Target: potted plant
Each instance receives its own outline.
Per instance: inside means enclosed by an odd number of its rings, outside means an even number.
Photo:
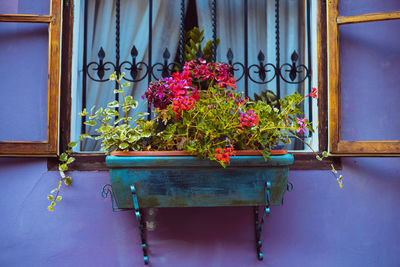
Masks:
[[[115,101],[108,104],[106,108],[83,110],[80,115],[86,117],[85,124],[96,127],[96,139],[102,139],[102,148],[108,155],[106,161],[110,171],[113,194],[119,209],[134,209],[140,226],[143,231],[140,208],[153,207],[220,206],[265,206],[264,215],[269,214],[269,205],[280,205],[287,186],[288,170],[293,161],[293,156],[281,150],[277,151],[272,149],[278,145],[290,143],[289,137],[300,135],[313,130],[309,122],[301,116],[302,112],[300,106],[305,97],[297,93],[289,95],[273,104],[260,98],[256,101],[247,98],[238,90],[229,65],[222,63],[213,63],[199,58],[187,61],[181,71],[177,71],[170,76],[150,83],[143,96],[154,109],[154,119],[146,120],[147,113],[138,113],[133,116],[128,115],[137,107],[137,102],[132,97],[124,95],[124,89],[129,86],[129,82],[122,83],[123,75],[112,74],[109,80],[115,80],[119,87],[113,92],[120,95],[121,102]],[[64,174],[74,159],[70,153],[77,142],[71,142],[68,150],[60,156],[60,168],[61,179],[59,184],[48,197],[52,202],[48,210],[53,210],[54,204],[62,198],[59,194],[62,183],[70,184],[72,179]],[[260,235],[261,231],[258,218],[258,209],[256,209],[256,239],[258,258],[262,259]],[[148,262],[146,242],[142,232],[142,245],[146,263]],[[82,134],[79,139],[94,138],[89,134]],[[312,93],[306,96],[316,98],[316,88]],[[325,151],[318,160],[328,155]],[[338,176],[338,181],[341,186],[342,177]]]

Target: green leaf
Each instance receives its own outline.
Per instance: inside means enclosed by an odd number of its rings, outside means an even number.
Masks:
[[[122,87],[126,88],[124,87],[129,87],[131,83],[127,81],[128,82],[123,83],[122,86]]]
[[[123,89],[115,89],[114,92],[114,94],[122,93],[123,91]]]
[[[62,153],[59,158],[60,160],[60,161],[64,162],[67,161],[68,155],[66,153]]]
[[[124,142],[120,144],[119,147],[121,149],[125,149],[130,145],[128,143]]]
[[[62,196],[58,196],[56,199],[57,202],[58,200],[58,202],[62,200]]]
[[[96,121],[90,120],[89,121],[85,121],[84,124],[86,125],[93,126],[97,125]]]
[[[81,134],[80,136],[83,138],[93,139],[93,137],[91,135],[87,134]]]
[[[69,144],[68,142],[68,147],[72,148],[76,146],[77,144],[77,142],[70,142]]]
[[[113,108],[119,107],[119,102],[115,100],[107,104],[108,107]]]
[[[56,188],[52,190],[51,191],[50,193],[52,194],[56,192],[57,190],[58,192],[58,188]]]
[[[109,79],[112,80],[116,80],[117,78],[117,76],[115,72],[114,73],[110,75]]]
[[[74,157],[70,157],[69,159],[68,157],[67,164],[70,164],[75,161],[75,158]]]
[[[323,157],[328,157],[328,152],[327,151],[323,151],[322,154]]]
[[[70,186],[72,184],[72,180],[71,177],[66,177],[64,180],[65,185]]]
[[[64,163],[64,164],[59,165],[59,169],[60,171],[64,171],[68,170],[68,168],[67,164]]]
[[[95,113],[95,115],[98,115],[102,113],[103,109],[104,108],[99,108]]]
[[[54,209],[51,205],[47,207],[49,211],[54,211]]]
[[[55,201],[52,201],[50,205],[53,207],[57,204],[56,203]]]
[[[118,111],[114,110],[108,110],[107,113],[108,115],[113,116],[119,116],[119,115]]]
[[[54,196],[53,198],[53,195],[49,195],[47,196],[48,200],[53,200]]]
[[[83,110],[83,111],[77,114],[80,116],[84,116],[88,115],[86,108],[84,109]]]
[[[333,164],[331,164],[331,171],[336,174],[337,173],[336,169],[335,169]]]

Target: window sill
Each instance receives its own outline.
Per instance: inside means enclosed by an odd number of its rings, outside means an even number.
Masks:
[[[326,159],[322,162],[316,159],[314,153],[304,152],[293,152],[294,160],[294,164],[290,166],[290,170],[331,170],[330,164],[334,164],[336,170],[341,170],[341,161],[339,157],[330,157]],[[74,163],[71,164],[69,170],[72,171],[108,171],[105,160],[105,154],[102,153],[90,154],[77,153],[72,156],[76,158]],[[58,171],[58,158],[48,158],[47,165],[49,171]]]

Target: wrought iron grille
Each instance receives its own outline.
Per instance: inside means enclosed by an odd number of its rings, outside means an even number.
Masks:
[[[180,0],[180,25],[177,63],[172,59],[170,51],[166,47],[163,53],[163,62],[153,62],[152,53],[152,41],[153,0],[148,0],[149,7],[148,24],[148,40],[149,44],[147,62],[142,61],[136,62],[139,52],[133,43],[130,53],[131,58],[121,62],[120,55],[120,0],[116,0],[115,19],[116,24],[115,33],[115,56],[114,61],[108,60],[102,46],[98,53],[98,61],[88,62],[87,57],[87,33],[88,1],[85,1],[84,11],[83,46],[83,66],[82,89],[82,109],[86,108],[87,98],[87,78],[100,83],[109,81],[108,76],[115,71],[118,76],[125,71],[124,80],[132,82],[139,82],[147,78],[149,82],[155,79],[170,76],[176,67],[181,68],[185,62],[183,58],[184,52],[185,6],[188,0]],[[274,62],[267,62],[264,52],[260,50],[257,57],[258,64],[249,65],[248,50],[249,52],[248,33],[248,0],[243,0],[244,8],[244,19],[243,23],[244,29],[243,48],[244,46],[244,62],[239,62],[234,60],[234,55],[230,47],[226,53],[226,62],[231,66],[231,70],[236,80],[239,81],[243,79],[244,83],[244,91],[246,98],[248,95],[249,81],[259,84],[267,84],[272,82],[276,82],[276,94],[279,100],[281,97],[281,83],[296,84],[303,84],[308,83],[309,94],[311,91],[311,51],[310,0],[305,0],[305,8],[306,16],[305,25],[306,29],[307,57],[308,66],[299,63],[299,54],[295,49],[291,55],[291,62],[281,63],[280,24],[280,0],[274,0],[275,8],[274,7],[275,17],[274,23],[275,31],[275,58]],[[217,0],[212,0],[211,5],[212,45],[212,58],[215,63],[217,51],[216,47],[217,39]],[[312,122],[312,104],[309,100],[308,107],[309,121]],[[84,118],[82,118],[81,127],[81,133],[86,133],[86,128],[84,122]],[[149,119],[151,118],[151,107],[148,107]],[[200,49],[196,57],[202,57]],[[267,80],[267,73],[273,74]],[[118,94],[116,94],[116,100],[118,101]]]

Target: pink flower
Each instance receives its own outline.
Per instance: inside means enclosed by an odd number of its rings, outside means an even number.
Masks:
[[[252,110],[249,110],[245,113],[239,113],[241,117],[240,120],[240,124],[242,128],[250,128],[254,126],[258,125],[259,121],[258,115]]]
[[[306,133],[306,127],[307,125],[306,118],[301,119],[297,117],[296,116],[297,122],[297,123],[299,126],[299,128],[295,131],[300,134]]]

